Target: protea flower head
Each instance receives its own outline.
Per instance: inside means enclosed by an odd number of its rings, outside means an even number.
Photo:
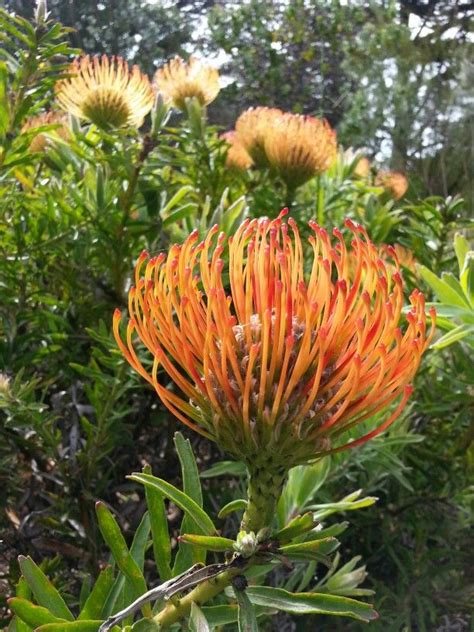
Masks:
[[[253,165],[253,161],[241,142],[240,141],[235,131],[230,131],[221,135],[221,138],[227,142],[229,146],[227,150],[226,161],[226,167],[243,171],[249,168]]]
[[[251,107],[242,113],[237,120],[235,126],[236,137],[257,166],[267,166],[268,162],[264,147],[265,140],[271,132],[272,128],[280,117],[284,115],[282,111],[276,108],[262,107]]]
[[[191,56],[187,64],[181,57],[176,57],[155,72],[154,82],[158,91],[178,109],[185,110],[185,98],[196,98],[202,106],[210,104],[217,96],[220,91],[219,71],[198,58]]]
[[[404,174],[396,171],[380,171],[377,175],[375,182],[375,185],[382,186],[389,195],[395,200],[399,200],[404,196],[408,189],[408,181]]]
[[[325,120],[321,120],[310,116],[287,113],[276,121],[269,131],[264,140],[264,150],[269,163],[279,174],[289,187],[295,188],[301,185],[314,176],[328,169],[333,163],[337,155],[337,148],[336,133]]]
[[[66,114],[56,112],[46,112],[27,119],[22,128],[22,133],[29,132],[34,132],[35,129],[55,125],[56,127],[50,131],[51,133],[58,136],[64,140],[69,140],[71,136],[71,132]],[[33,152],[42,152],[46,148],[48,141],[47,137],[44,133],[40,132],[30,141],[29,150]]]
[[[350,247],[346,246],[343,233],[334,229],[335,242],[312,220],[307,245],[312,257],[305,268],[302,243],[294,220],[284,221],[286,210],[276,219],[246,220],[229,239],[214,226],[201,243],[195,230],[182,245],[173,244],[168,253],[152,257],[142,252],[135,269],[135,286],[129,291],[129,318],[125,343],[120,332],[121,313],[117,309],[114,316],[114,335],[125,358],[154,388],[167,408],[186,425],[217,443],[232,456],[247,463],[251,474],[267,472],[276,487],[275,478],[283,479],[289,468],[363,443],[385,430],[399,416],[412,390],[410,385],[433,331],[427,337],[424,296],[419,290],[412,292],[405,327],[400,326],[403,303],[403,281],[398,271],[391,272],[361,226],[346,220],[346,228],[353,235]],[[354,435],[350,432],[376,416],[378,422]],[[167,373],[176,388],[168,388],[160,373]],[[143,359],[142,345],[148,350],[150,361]]]
[[[363,155],[357,162],[352,173],[356,176],[362,179],[367,179],[370,174],[371,170],[371,166],[370,162],[368,158]]]
[[[151,110],[154,100],[154,95],[148,77],[141,72],[137,65],[130,69],[126,61],[119,57],[108,57],[104,54],[101,58],[85,56],[74,61],[71,67],[71,77],[60,81],[56,87],[56,98],[59,105],[65,110],[75,116],[89,121],[104,129],[126,126],[140,127],[144,118]]]

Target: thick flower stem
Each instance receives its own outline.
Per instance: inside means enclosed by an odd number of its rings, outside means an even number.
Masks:
[[[256,533],[265,527],[271,526],[287,475],[287,470],[282,466],[276,467],[264,462],[253,466],[249,466],[248,497],[248,504],[242,519],[241,526],[241,530]]]
[[[164,629],[187,616],[193,603],[199,606],[205,603],[223,591],[226,587],[230,585],[232,580],[243,572],[250,564],[250,559],[245,567],[235,567],[223,572],[217,576],[201,583],[181,599],[173,599],[173,602],[170,601],[160,613],[154,617],[154,621]]]

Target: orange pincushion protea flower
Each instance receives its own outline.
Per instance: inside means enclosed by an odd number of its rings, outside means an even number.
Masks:
[[[151,110],[154,100],[154,95],[148,77],[142,73],[136,65],[130,70],[126,61],[119,57],[108,57],[104,54],[101,58],[85,56],[74,61],[71,68],[72,77],[58,82],[56,89],[56,97],[59,104],[62,108],[77,117],[91,121],[98,126],[106,129],[127,126],[141,127],[144,118]]]
[[[204,62],[192,56],[187,63],[179,57],[175,57],[156,72],[154,80],[156,87],[163,97],[171,101],[177,109],[185,110],[185,98],[196,98],[203,107],[214,101],[220,91],[220,83],[218,71]]]
[[[265,140],[271,132],[272,126],[285,114],[277,108],[261,107],[251,107],[242,113],[237,120],[235,126],[236,137],[239,142],[251,157],[257,166],[267,166],[268,162],[264,147]]]
[[[215,226],[201,243],[194,231],[182,245],[173,245],[168,253],[151,258],[145,252],[139,257],[135,272],[135,286],[129,292],[129,321],[125,343],[120,336],[120,310],[114,314],[114,334],[126,360],[155,388],[162,401],[177,418],[201,434],[219,443],[229,453],[247,463],[250,470],[266,465],[283,475],[289,468],[329,453],[357,446],[383,431],[399,416],[411,392],[410,384],[433,332],[427,336],[423,293],[414,290],[404,332],[399,325],[403,303],[402,279],[398,271],[391,274],[363,228],[347,220],[345,225],[353,234],[352,246],[348,249],[339,230],[334,231],[336,243],[332,243],[326,231],[311,221],[309,242],[313,257],[308,272],[304,274],[303,247],[294,221],[283,222],[284,210],[277,219],[246,220],[228,241],[230,290],[224,286],[226,236]],[[346,433],[398,401],[397,407],[378,425],[352,441]],[[153,364],[146,367],[138,357],[134,339],[138,338],[153,356]],[[160,368],[169,375],[178,390],[166,388],[159,379]]]
[[[408,189],[408,181],[404,174],[394,171],[380,171],[377,175],[375,182],[376,185],[381,186],[396,200],[400,199],[404,196]]]
[[[68,124],[68,120],[65,114],[57,112],[46,112],[30,118],[29,117],[21,129],[22,133],[27,132],[31,132],[38,128],[55,125],[58,126],[50,131],[64,140],[69,140],[71,137],[71,132]],[[33,152],[42,152],[46,148],[48,141],[47,137],[44,133],[40,132],[32,139],[28,149]]]
[[[313,117],[288,113],[278,119],[264,139],[264,148],[268,161],[272,167],[276,169],[288,186],[295,188],[301,185],[314,176],[328,169],[336,159],[337,153],[336,133],[325,120],[320,120]]]
[[[226,166],[229,168],[233,168],[242,171],[248,169],[254,164],[252,159],[238,138],[235,131],[230,131],[221,135],[221,138],[227,142],[229,146],[227,150],[226,161]]]

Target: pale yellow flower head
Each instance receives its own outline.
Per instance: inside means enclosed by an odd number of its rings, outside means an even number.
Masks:
[[[217,96],[220,90],[220,83],[218,70],[197,58],[191,56],[188,63],[179,57],[175,57],[157,71],[154,78],[154,83],[158,91],[178,109],[185,110],[185,98],[196,98],[202,106],[210,104]]]
[[[226,165],[228,168],[232,168],[243,171],[249,168],[253,165],[253,161],[243,145],[240,141],[235,131],[230,131],[221,135],[221,138],[225,140],[228,144],[228,147],[226,159]]]
[[[59,82],[56,87],[56,96],[58,104],[65,110],[75,116],[89,121],[102,128],[108,129],[126,126],[140,127],[144,118],[151,110],[154,100],[154,95],[148,78],[136,65],[130,69],[126,61],[119,57],[108,57],[104,54],[101,58],[85,56],[74,61],[71,68],[72,77]]]
[[[376,185],[381,186],[396,200],[400,199],[404,196],[408,189],[408,181],[403,173],[395,171],[380,171],[377,175],[375,183]]]
[[[314,176],[327,170],[333,163],[337,155],[337,147],[336,134],[327,121],[308,116],[287,113],[277,119],[265,136],[264,143],[264,150],[269,163],[276,170],[287,185],[295,188],[301,185]]]
[[[270,131],[278,119],[284,115],[282,111],[276,108],[262,107],[251,107],[242,113],[237,120],[235,126],[236,137],[240,143],[250,156],[257,166],[267,166],[268,163],[264,147],[265,140],[271,132]]]
[[[62,139],[68,141],[72,135],[68,124],[68,120],[65,114],[57,112],[47,112],[28,118],[22,128],[22,133],[31,132],[38,128],[55,125],[59,126],[48,132],[60,137]],[[47,146],[48,140],[45,133],[40,132],[32,139],[28,149],[33,152],[43,152]]]
[[[365,179],[369,177],[371,170],[371,165],[369,159],[363,155],[357,162],[353,171],[354,175],[362,179]]]

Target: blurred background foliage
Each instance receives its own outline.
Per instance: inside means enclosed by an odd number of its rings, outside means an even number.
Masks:
[[[74,30],[53,26],[46,32],[2,13],[0,67],[2,98],[0,178],[0,483],[4,492],[0,498],[0,626],[10,619],[3,599],[19,576],[17,553],[53,558],[46,568],[60,588],[71,595],[86,573],[96,574],[104,554],[93,508],[98,497],[117,508],[117,517],[128,536],[137,528],[144,505],[135,485],[124,476],[150,462],[155,473],[178,483],[181,475],[173,451],[174,421],[121,358],[110,333],[113,308],[123,307],[134,261],[144,247],[156,254],[196,228],[202,233],[216,222],[228,232],[245,216],[276,214],[287,199],[284,184],[268,170],[239,170],[226,168],[226,145],[219,133],[232,128],[238,115],[248,106],[266,105],[327,118],[336,129],[341,147],[356,147],[376,165],[407,172],[410,187],[405,197],[396,201],[371,176],[357,176],[357,155],[340,154],[335,166],[298,189],[290,205],[302,229],[311,217],[332,228],[348,216],[364,224],[375,243],[399,243],[414,254],[403,272],[409,288],[420,285],[437,306],[445,334],[467,326],[469,335],[455,336],[426,355],[409,411],[387,434],[353,453],[337,457],[316,472],[302,473],[284,501],[302,508],[333,502],[359,488],[380,499],[375,509],[346,514],[353,526],[342,538],[348,561],[360,554],[382,618],[370,626],[375,630],[443,632],[469,630],[474,580],[467,533],[472,522],[473,418],[472,298],[462,283],[474,277],[471,254],[460,262],[454,234],[461,231],[472,248],[472,34],[471,3],[443,0],[341,3],[312,0],[288,2],[104,2],[50,2],[51,17]],[[150,74],[171,55],[198,52],[216,59],[226,86],[208,109],[206,122],[192,112],[174,113],[151,140],[132,129],[108,132],[73,121],[69,138],[63,140],[51,126],[44,128],[45,146],[32,152],[31,141],[39,133],[24,128],[25,121],[51,106],[54,86],[79,48],[89,53],[120,54]],[[225,457],[205,441],[191,436],[201,471],[210,470],[204,481],[205,505],[214,509],[242,495],[239,472],[219,463]],[[318,630],[361,630],[362,625],[317,618]],[[33,2],[6,0],[6,10],[32,18]],[[312,620],[283,620],[268,629],[311,630]],[[179,526],[180,512],[170,504],[167,517],[172,530]],[[359,566],[352,587],[366,577]],[[313,585],[327,572],[318,567]],[[283,587],[289,579],[282,575],[274,581]],[[232,531],[230,518],[221,527]]]

